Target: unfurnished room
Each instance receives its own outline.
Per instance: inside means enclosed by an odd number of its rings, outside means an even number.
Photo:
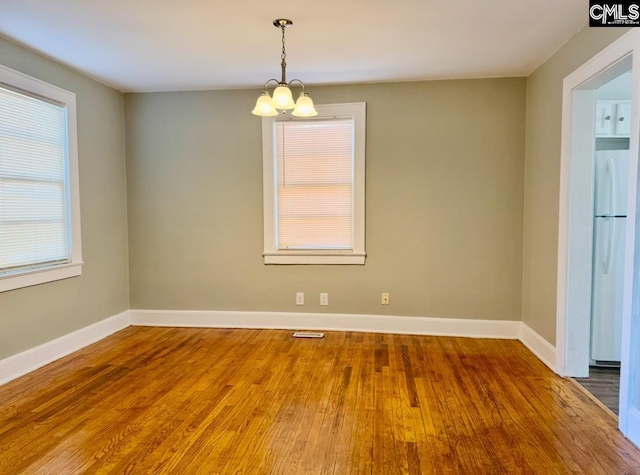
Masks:
[[[0,0],[0,474],[544,474],[640,474],[640,79],[640,2],[583,0],[367,1],[283,2]]]

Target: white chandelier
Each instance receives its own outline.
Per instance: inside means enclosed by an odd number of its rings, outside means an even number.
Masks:
[[[287,83],[286,78],[286,61],[285,38],[285,29],[293,25],[293,21],[286,19],[275,19],[273,25],[282,30],[282,41],[281,68],[282,76],[280,82],[276,79],[271,79],[265,83],[264,90],[258,99],[255,107],[252,112],[254,115],[266,117],[279,115],[278,110],[281,110],[283,114],[288,110],[293,109],[292,115],[298,117],[312,117],[317,115],[313,102],[309,96],[305,91],[305,85],[301,80],[293,79]],[[292,83],[298,83],[302,86],[302,91],[297,101],[293,101],[292,93],[290,87]],[[273,97],[269,94],[267,87],[272,82],[276,82],[277,86],[273,93]]]

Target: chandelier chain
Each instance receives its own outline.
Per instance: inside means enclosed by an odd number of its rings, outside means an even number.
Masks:
[[[285,31],[286,25],[282,23],[281,23],[280,27],[282,32],[282,42],[281,65],[281,74],[282,76],[281,80],[281,84],[285,84],[286,86],[286,60],[285,37]]]
[[[281,59],[284,61],[286,58],[285,39],[285,26],[281,26],[282,34],[282,48]]]

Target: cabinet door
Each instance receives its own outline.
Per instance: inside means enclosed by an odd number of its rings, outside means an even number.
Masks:
[[[615,106],[612,102],[598,101],[596,104],[596,110],[595,133],[596,136],[607,136],[612,135],[614,127],[613,126],[614,121],[613,110]]]
[[[630,136],[630,122],[631,102],[618,102],[616,109],[615,132],[615,136]]]

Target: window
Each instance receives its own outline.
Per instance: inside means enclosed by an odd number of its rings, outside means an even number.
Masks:
[[[264,237],[265,241],[264,258],[266,264],[365,264],[365,240],[364,208],[365,186],[365,131],[366,103],[317,105],[318,117],[303,119],[285,116],[263,118]]]
[[[0,292],[80,275],[82,262],[80,240],[76,131],[75,95],[71,93],[4,67],[0,67]]]

